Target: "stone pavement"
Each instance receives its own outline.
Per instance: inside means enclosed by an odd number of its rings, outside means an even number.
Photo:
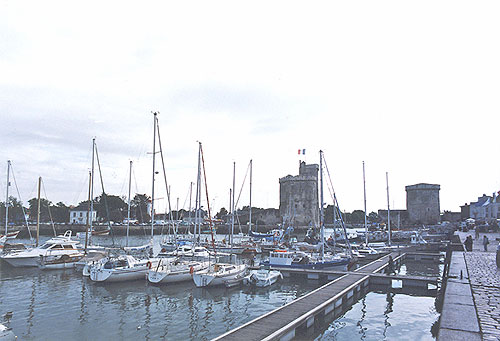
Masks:
[[[490,252],[473,251],[464,253],[468,271],[473,297],[477,312],[480,326],[483,336],[483,340],[500,340],[500,270],[496,265],[496,253]],[[496,252],[496,244],[494,249],[490,243],[490,248]]]

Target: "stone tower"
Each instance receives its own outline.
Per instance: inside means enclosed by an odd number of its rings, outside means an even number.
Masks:
[[[440,220],[440,202],[439,197],[440,185],[432,184],[428,184],[420,183],[422,184],[411,185],[405,187],[407,195],[407,209],[410,222],[418,224],[437,224]]]
[[[280,214],[288,224],[294,223],[297,226],[306,226],[310,225],[314,226],[318,224],[319,219],[318,184],[318,177],[319,167],[316,163],[307,165],[305,162],[301,161],[299,165],[299,176],[293,176],[289,175],[279,179],[280,187],[280,207],[279,205]]]

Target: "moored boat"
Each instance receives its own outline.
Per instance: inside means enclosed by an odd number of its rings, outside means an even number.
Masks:
[[[138,260],[131,255],[105,258],[97,262],[95,266],[90,267],[90,280],[97,282],[111,282],[128,281],[144,279],[149,269],[157,266],[159,259],[157,258]]]
[[[244,284],[250,285],[254,285],[258,287],[266,287],[271,285],[277,282],[278,280],[283,278],[283,277],[280,271],[272,270],[260,269],[258,270],[252,270],[249,275],[246,276],[244,280]]]
[[[15,267],[37,267],[40,256],[45,256],[49,255],[54,256],[70,255],[79,251],[79,242],[71,239],[72,232],[68,229],[63,236],[58,236],[50,239],[41,246],[26,250],[16,251],[10,252],[3,255],[0,258]]]
[[[226,281],[233,280],[242,274],[246,273],[247,269],[247,264],[242,264],[238,265],[223,263],[214,263],[208,268],[202,271],[196,272],[193,275],[193,281],[197,287],[203,287],[220,285],[224,285]]]
[[[322,269],[347,271],[352,258],[350,257],[343,257],[339,255],[325,255],[322,257],[316,254],[310,254],[299,251],[276,250],[271,252],[270,253],[269,260],[263,262],[262,265],[269,267],[284,268],[307,269],[319,270]]]
[[[75,267],[76,263],[82,259],[85,254],[81,252],[76,252],[72,254],[56,255],[40,255],[38,266],[39,268],[44,270],[55,269],[62,269],[71,268]]]
[[[179,282],[191,280],[194,273],[205,269],[209,266],[208,262],[190,261],[180,260],[176,260],[172,262],[164,262],[163,259],[160,259],[157,267],[150,269],[147,273],[147,280],[151,283],[158,284],[162,284]]]

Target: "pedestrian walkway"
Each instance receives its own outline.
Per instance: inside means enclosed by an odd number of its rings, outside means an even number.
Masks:
[[[496,254],[492,252],[482,252],[474,251],[464,253],[470,280],[474,301],[477,311],[480,327],[483,334],[483,340],[500,340],[500,270],[496,265]]]
[[[500,233],[480,233],[480,237],[474,240],[472,252],[464,252],[465,259],[474,301],[481,331],[483,335],[483,340],[500,340],[500,270],[496,264],[496,251],[498,243],[497,238],[500,238]],[[490,242],[487,252],[483,251],[483,246],[482,241],[484,235],[487,235]],[[469,234],[474,238],[474,230],[467,232],[457,232],[463,242]]]

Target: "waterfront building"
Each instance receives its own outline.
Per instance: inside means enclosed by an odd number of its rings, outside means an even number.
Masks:
[[[483,220],[500,219],[500,197],[497,193],[493,193],[492,197],[485,194],[478,198],[476,202],[472,202],[468,204],[461,206],[462,217],[463,219],[472,218],[476,220]]]
[[[282,218],[286,223],[290,223],[299,226],[316,226],[319,221],[318,183],[318,175],[319,167],[316,163],[307,165],[303,160],[299,164],[299,175],[295,176],[289,175],[279,179],[280,187],[280,204],[279,211]]]
[[[86,204],[82,205],[80,205],[71,209],[70,210],[70,219],[69,223],[72,224],[79,224],[83,225],[87,223],[88,208]],[[97,220],[97,212],[93,210],[92,215],[92,222],[98,221]]]
[[[434,184],[419,183],[421,184],[411,185],[405,187],[407,195],[407,210],[410,223],[417,224],[437,224],[440,220],[440,202],[439,195],[440,185]]]

